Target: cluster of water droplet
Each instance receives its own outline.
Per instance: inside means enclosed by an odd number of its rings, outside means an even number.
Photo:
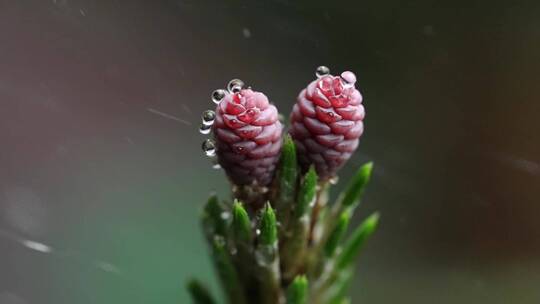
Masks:
[[[352,72],[348,71],[343,72],[340,76],[336,77],[332,76],[328,67],[324,66],[319,66],[316,70],[316,75],[319,80],[317,84],[318,88],[325,94],[330,94],[331,103],[335,106],[341,107],[346,105],[352,91],[350,90],[354,90],[354,86],[356,81],[356,76]],[[327,114],[332,121],[334,113],[328,112]]]
[[[232,79],[227,85],[226,90],[222,89],[218,89],[212,92],[211,96],[211,100],[217,105],[225,98],[227,94],[234,94],[240,92],[244,88],[245,84],[242,80],[238,79]],[[199,128],[199,132],[204,135],[208,135],[212,131],[212,127],[214,123],[216,117],[216,113],[212,110],[207,110],[203,112],[201,119],[202,121]],[[216,142],[212,139],[205,139],[202,144],[202,148],[206,156],[210,157],[214,157],[216,154]],[[221,168],[218,163],[214,163],[213,168],[217,169]]]
[[[344,89],[347,89],[353,87],[356,80],[355,75],[350,72],[343,72],[340,76],[340,80]],[[318,66],[316,70],[316,75],[318,79],[323,78],[330,75],[330,70],[328,67],[324,66]]]
[[[214,111],[210,110],[205,110],[202,115],[202,122],[198,131],[202,134],[208,134],[211,132],[212,126],[215,120],[216,115]],[[207,157],[211,157],[215,156],[216,152],[215,142],[211,139],[205,139],[202,144],[202,148]]]

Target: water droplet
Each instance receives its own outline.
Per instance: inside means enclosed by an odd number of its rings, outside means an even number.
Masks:
[[[220,216],[223,220],[228,220],[230,217],[231,216],[229,212],[224,211],[224,212],[221,213]]]
[[[316,76],[319,78],[330,74],[330,69],[328,67],[324,66],[319,66],[316,70]]]
[[[231,93],[235,94],[239,93],[242,89],[242,87],[238,85],[236,85],[232,87],[231,92]]]
[[[276,258],[276,251],[274,247],[270,246],[262,246],[262,247],[255,251],[255,259],[258,265],[263,266],[267,266],[271,264]]]
[[[211,130],[212,126],[213,125],[207,125],[203,123],[202,123],[199,128],[199,132],[202,134],[209,134]]]
[[[204,125],[211,125],[214,123],[216,116],[215,112],[211,110],[206,110],[202,115],[202,121]]]
[[[218,163],[215,164],[211,167],[216,170],[218,170],[222,168],[220,164]]]
[[[202,147],[203,151],[205,152],[206,156],[211,157],[212,157],[216,155],[216,151],[215,142],[211,139],[207,139],[203,142]]]
[[[28,248],[39,252],[46,253],[50,253],[54,250],[51,247],[45,244],[38,242],[37,242],[30,240],[24,240],[22,241],[21,241],[24,246]]]
[[[222,89],[217,89],[219,90],[215,90],[212,94],[212,101],[217,104],[218,104],[224,99],[226,95],[226,91]]]
[[[236,93],[240,92],[241,88],[242,90],[244,86],[245,85],[243,81],[239,79],[234,79],[230,81],[227,86],[227,90],[231,93]]]
[[[244,37],[246,38],[250,38],[251,37],[251,33],[250,29],[246,28],[243,28],[242,32]]]
[[[285,119],[286,119],[284,115],[280,113],[278,115],[278,120],[283,124],[285,123]]]
[[[226,242],[224,237],[219,235],[215,235],[214,238],[214,243],[219,246],[225,246]]]
[[[353,72],[348,71],[346,71],[341,74],[341,82],[344,89],[348,89],[354,87],[354,85],[356,81],[356,77]]]
[[[339,181],[339,177],[337,176],[333,176],[333,177],[329,179],[329,183],[332,185],[336,185]]]
[[[256,234],[257,236],[261,234],[261,230],[260,229],[256,229]]]
[[[345,90],[352,88],[353,88],[353,84],[345,82],[346,81],[341,81],[343,82],[342,86],[343,88],[343,92],[345,92]],[[343,94],[342,92],[341,94]]]

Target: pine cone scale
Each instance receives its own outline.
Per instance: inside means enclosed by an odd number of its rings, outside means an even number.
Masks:
[[[213,127],[217,146],[218,161],[234,184],[241,185],[253,185],[266,186],[271,182],[279,156],[282,143],[282,126],[278,119],[277,109],[270,103],[264,94],[246,88],[237,92],[226,94],[216,108],[216,119]]]
[[[311,163],[317,168],[317,172],[322,179],[328,179],[335,175],[338,169],[343,165],[358,146],[360,137],[364,130],[363,121],[365,113],[360,92],[353,87],[357,77],[351,72],[345,72],[338,76],[326,75],[310,83],[299,95],[291,113],[291,128],[290,133],[297,145],[300,155],[299,159],[305,170]]]

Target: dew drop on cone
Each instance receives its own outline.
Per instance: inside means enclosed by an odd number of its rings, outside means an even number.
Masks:
[[[210,133],[212,127],[211,125],[207,125],[203,123],[204,124],[201,124],[199,128],[199,132],[202,134],[206,134],[205,135]]]
[[[218,104],[224,99],[226,95],[226,91],[222,89],[217,89],[219,90],[215,90],[212,94],[212,101],[217,104]]]
[[[214,123],[216,116],[215,112],[211,110],[206,110],[202,115],[202,123],[205,125],[211,125]]]
[[[243,81],[239,79],[234,79],[230,81],[227,86],[227,90],[231,93],[236,93],[240,92],[241,88],[242,90],[244,86],[245,85]]]
[[[202,148],[207,157],[212,157],[216,155],[216,149],[215,142],[211,139],[207,139],[203,142],[202,147]]]
[[[316,76],[319,78],[323,77],[330,74],[330,69],[328,67],[324,66],[319,66],[316,70]]]

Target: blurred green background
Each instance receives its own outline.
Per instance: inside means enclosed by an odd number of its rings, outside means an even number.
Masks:
[[[43,303],[67,304],[112,303],[189,303],[183,284],[190,275],[206,280],[218,291],[197,218],[202,205],[212,190],[226,198],[230,190],[222,172],[214,169],[199,147],[204,137],[197,132],[201,112],[213,106],[208,95],[237,76],[267,95],[287,116],[300,89],[313,79],[316,66],[324,64],[336,73],[347,69],[356,72],[367,111],[366,130],[358,152],[341,174],[345,181],[360,164],[371,159],[376,163],[375,175],[355,222],[376,209],[382,213],[381,227],[361,257],[353,290],[354,303],[540,303],[540,90],[540,5],[534,1],[286,1],[210,1],[206,0],[146,1],[92,1],[88,0],[0,1],[0,304]]]

